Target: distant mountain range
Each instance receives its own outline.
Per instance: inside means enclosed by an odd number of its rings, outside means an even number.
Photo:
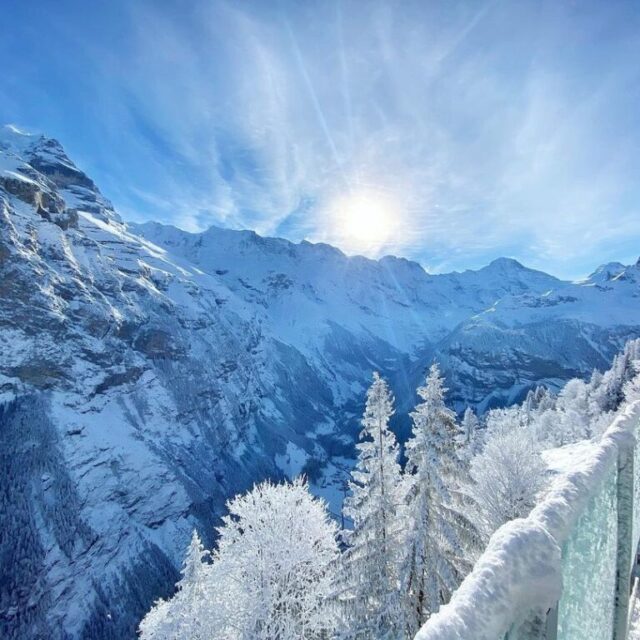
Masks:
[[[332,246],[261,237],[252,232],[214,228],[195,234],[157,223],[125,224],[91,179],[70,160],[58,141],[5,127],[0,132],[0,427],[2,433],[0,635],[9,638],[134,638],[135,625],[154,599],[170,589],[191,531],[196,526],[207,540],[227,498],[266,476],[281,477],[307,472],[315,491],[327,497],[335,513],[340,507],[342,484],[351,462],[365,390],[375,369],[388,378],[397,397],[397,431],[406,435],[406,416],[427,366],[437,358],[450,386],[449,402],[459,411],[469,404],[480,412],[518,400],[537,384],[556,387],[569,378],[605,368],[627,339],[640,336],[640,265],[604,264],[583,282],[566,282],[503,257],[479,270],[432,276],[417,263],[393,256],[377,260],[346,256]]]

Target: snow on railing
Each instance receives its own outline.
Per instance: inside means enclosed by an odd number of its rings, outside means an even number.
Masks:
[[[589,454],[577,463],[574,469],[557,477],[542,502],[536,506],[528,517],[507,523],[497,530],[471,573],[453,595],[450,602],[433,615],[416,635],[416,640],[517,640],[545,626],[547,640],[587,639],[592,640],[625,640],[631,575],[638,545],[640,505],[640,459],[635,437],[640,421],[640,400],[628,406],[613,422]]]

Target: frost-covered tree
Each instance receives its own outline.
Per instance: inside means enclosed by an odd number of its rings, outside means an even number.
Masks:
[[[181,579],[178,583],[179,590],[191,590],[203,580],[204,569],[206,566],[205,561],[209,558],[210,554],[205,548],[196,530],[194,530],[192,536],[183,564],[181,572]]]
[[[637,373],[635,377],[625,384],[624,390],[625,398],[626,402],[633,402],[640,399],[640,362],[636,364],[636,369]]]
[[[475,436],[479,423],[479,422],[473,410],[471,407],[467,407],[464,413],[462,423],[462,430],[464,442],[467,446],[470,446]]]
[[[425,386],[418,388],[418,394],[422,400],[411,415],[413,424],[411,436],[406,445],[407,464],[405,470],[407,513],[405,556],[403,571],[404,618],[408,637],[412,637],[427,618],[449,599],[451,593],[459,584],[470,567],[470,550],[477,537],[477,531],[466,515],[458,485],[465,479],[465,465],[458,452],[460,432],[453,412],[446,407],[444,400],[446,390],[437,363],[430,367]]]
[[[554,402],[533,402],[528,412],[529,422],[535,432],[536,439],[546,447],[560,446],[584,439],[599,437],[610,423],[614,414],[625,400],[627,387],[632,384],[640,358],[640,339],[627,342],[623,351],[614,358],[611,368],[605,372],[594,371],[588,382],[577,379],[569,380],[561,390]],[[524,406],[529,406],[530,394]],[[507,412],[519,410],[511,407]]]
[[[545,485],[545,467],[531,429],[516,426],[511,429],[490,434],[481,453],[472,460],[470,473],[472,480],[471,491],[476,504],[483,533],[487,538],[500,526],[506,522],[515,518],[526,516],[535,504],[536,497]]]
[[[577,379],[569,380],[556,396],[540,388],[529,393],[523,405],[489,411],[486,420],[486,442],[483,451],[473,459],[471,464],[472,492],[478,504],[480,522],[486,535],[490,534],[505,521],[524,515],[530,510],[545,482],[545,468],[539,453],[541,449],[559,446],[599,436],[613,420],[614,414],[624,400],[628,400],[640,392],[640,384],[634,381],[640,359],[640,340],[631,340],[614,360],[610,369],[603,373],[595,371],[588,382]]]
[[[169,600],[158,600],[140,624],[140,633],[142,640],[171,640],[181,638],[192,640],[204,640],[210,636],[210,622],[207,610],[207,593],[208,589],[207,574],[209,552],[205,550],[195,529],[185,557],[181,573],[181,578],[177,585],[177,593]]]
[[[461,446],[461,454],[464,460],[468,461],[479,452],[481,445],[481,435],[478,430],[479,428],[479,420],[471,407],[467,407],[464,413],[461,426],[462,430]]]
[[[556,406],[557,420],[557,434],[556,443],[560,445],[570,442],[591,438],[593,434],[591,429],[593,417],[589,397],[589,386],[579,379],[573,379],[567,382],[558,395]]]
[[[365,411],[362,422],[363,428],[357,448],[359,456],[349,485],[350,494],[345,501],[344,512],[353,522],[353,530],[346,534],[347,549],[343,557],[343,572],[344,588],[340,589],[340,598],[350,638],[398,638],[400,631],[399,571],[403,523],[400,513],[402,506],[402,480],[397,440],[389,427],[389,420],[393,413],[393,397],[385,381],[374,372],[373,383],[368,391]]]
[[[336,527],[329,517],[324,503],[311,495],[301,478],[292,483],[279,485],[268,482],[262,483],[246,494],[235,498],[228,504],[229,514],[223,519],[218,546],[214,556],[214,566],[219,563],[224,567],[222,589],[229,581],[241,585],[233,603],[236,630],[229,637],[245,640],[296,640],[300,638],[319,638],[333,630],[334,618],[329,599],[333,582],[332,572],[337,558]]]
[[[624,399],[624,387],[636,376],[636,364],[640,359],[640,339],[635,339],[627,342],[623,351],[614,358],[612,366],[608,371],[603,374],[599,392],[600,403],[602,411],[616,411]]]
[[[176,620],[175,614],[181,612],[177,595],[171,600],[158,599],[152,608],[140,623],[139,630],[141,640],[172,640],[178,638],[179,630]]]
[[[529,413],[525,404],[521,406],[517,405],[505,408],[491,409],[486,416],[486,439],[506,434],[515,428],[529,428],[534,421],[534,417]]]
[[[313,640],[329,637],[333,633],[336,617],[331,599],[334,582],[333,574],[338,556],[335,524],[330,520],[323,502],[310,495],[302,479],[289,484],[262,483],[227,503],[228,513],[219,529],[218,547],[212,555],[212,565],[202,563],[205,554],[198,540],[191,541],[177,595],[169,601],[159,601],[140,624],[142,640],[297,640],[303,638]]]

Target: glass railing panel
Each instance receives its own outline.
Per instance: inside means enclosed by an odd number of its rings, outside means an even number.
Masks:
[[[592,497],[585,511],[578,521],[570,537],[563,547],[563,590],[558,609],[558,640],[611,640],[614,621],[614,602],[616,581],[617,525],[617,467],[614,466],[604,480],[600,491]]]

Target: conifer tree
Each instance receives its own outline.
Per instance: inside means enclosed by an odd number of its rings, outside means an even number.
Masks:
[[[194,530],[181,570],[181,578],[177,584],[177,593],[169,600],[158,600],[140,624],[140,632],[142,640],[171,640],[179,638],[187,640],[204,640],[210,636],[207,611],[208,603],[206,570],[210,567],[206,561],[210,554],[206,551],[196,530]]]
[[[345,514],[353,520],[353,530],[346,536],[348,547],[343,557],[344,577],[347,585],[342,598],[347,625],[352,631],[351,638],[396,639],[401,633],[401,606],[399,592],[399,574],[402,522],[401,512],[402,496],[402,480],[397,440],[389,427],[389,420],[393,413],[393,397],[385,381],[375,372],[372,385],[368,391],[366,406],[362,422],[363,428],[358,445],[358,460],[349,485],[351,493],[345,501]]]
[[[202,579],[204,564],[210,554],[204,547],[196,530],[194,529],[190,543],[187,550],[181,571],[181,579],[178,583],[178,588],[182,590],[187,587],[191,587]]]
[[[481,439],[478,431],[479,423],[478,418],[471,407],[467,407],[464,413],[462,423],[462,456],[467,462],[479,452]]]
[[[458,488],[465,478],[465,466],[458,452],[460,431],[453,412],[445,406],[444,397],[446,390],[437,364],[432,364],[424,386],[417,390],[422,401],[411,415],[413,422],[412,434],[406,446],[407,463],[405,473],[407,504],[407,525],[406,554],[403,573],[404,615],[407,637],[412,637],[429,616],[448,600],[470,568],[470,549],[478,540],[478,534],[474,526],[464,514],[463,498]]]
[[[622,353],[616,355],[613,361],[612,367],[604,374],[602,382],[604,398],[602,402],[604,411],[612,411],[617,410],[624,400],[624,386],[636,376],[636,364],[640,359],[640,337],[639,339],[631,340],[626,343]]]

